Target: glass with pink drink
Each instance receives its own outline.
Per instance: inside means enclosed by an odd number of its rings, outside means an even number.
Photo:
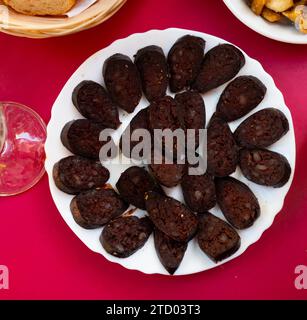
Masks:
[[[37,113],[25,106],[14,102],[0,102],[0,196],[6,196],[19,194],[33,187],[41,178],[45,172],[44,165],[45,158],[44,145],[46,138],[46,125]]]

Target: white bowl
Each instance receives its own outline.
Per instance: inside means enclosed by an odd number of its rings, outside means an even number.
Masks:
[[[229,9],[240,21],[253,30],[262,35],[275,40],[288,43],[299,44],[307,44],[307,34],[304,34],[297,31],[294,26],[277,23],[271,23],[267,21],[263,18],[253,13],[244,0],[224,0],[224,2]]]

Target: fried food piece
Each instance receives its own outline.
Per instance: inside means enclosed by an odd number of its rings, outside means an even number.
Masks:
[[[307,4],[307,0],[302,0],[297,2],[296,2],[294,7],[289,10],[282,12],[282,15],[289,19],[290,21],[295,22],[296,22],[296,20],[302,13],[303,6]]]
[[[252,11],[257,15],[261,15],[262,12],[267,1],[268,0],[252,0],[251,7]]]
[[[296,26],[299,31],[303,33],[307,34],[307,21],[305,17],[303,15],[299,15],[298,20],[296,20]]]
[[[293,0],[267,0],[265,4],[265,6],[273,11],[278,12],[282,12],[287,10],[294,6],[294,4]]]
[[[277,13],[267,8],[264,8],[261,14],[262,17],[266,20],[270,22],[277,22],[281,20],[282,19],[282,15],[279,13]]]

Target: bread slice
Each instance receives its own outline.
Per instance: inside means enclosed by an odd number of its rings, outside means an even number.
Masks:
[[[8,5],[18,12],[29,15],[63,15],[72,8],[75,4],[77,0],[26,0],[28,1],[20,0],[4,0],[4,3]]]

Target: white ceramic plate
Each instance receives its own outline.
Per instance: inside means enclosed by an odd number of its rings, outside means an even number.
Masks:
[[[288,43],[299,44],[307,44],[307,35],[301,33],[296,30],[294,26],[278,23],[271,23],[267,21],[260,16],[255,15],[245,2],[245,0],[224,0],[224,2],[229,9],[240,21],[250,28],[258,33],[275,40]]]
[[[73,119],[82,118],[71,102],[72,91],[81,81],[87,79],[103,83],[102,74],[102,67],[105,60],[110,56],[120,52],[131,57],[142,47],[154,44],[162,47],[166,54],[178,38],[186,34],[190,34],[202,37],[206,40],[206,51],[215,46],[226,41],[207,34],[188,30],[176,29],[168,29],[162,31],[154,30],[141,34],[135,34],[123,39],[116,41],[108,47],[98,52],[84,62],[68,81],[53,106],[51,119],[48,126],[48,135],[45,147],[47,156],[46,169],[48,173],[51,193],[58,210],[68,225],[81,241],[93,251],[101,254],[109,260],[120,264],[129,269],[135,269],[148,274],[156,273],[168,274],[159,261],[155,252],[152,235],[143,248],[129,258],[121,259],[109,255],[102,247],[99,242],[99,237],[102,229],[92,230],[85,230],[78,226],[73,219],[69,207],[72,196],[66,194],[57,189],[52,178],[52,169],[54,164],[71,153],[61,144],[60,134],[64,125]],[[221,263],[223,263],[241,255],[249,246],[257,241],[265,230],[270,227],[276,215],[281,209],[286,195],[292,182],[295,163],[295,141],[293,125],[290,111],[286,106],[281,92],[277,89],[271,76],[267,74],[259,63],[245,54],[246,64],[239,75],[254,75],[261,79],[266,86],[268,90],[264,100],[253,112],[269,107],[276,107],[284,112],[290,123],[290,132],[278,142],[272,146],[272,150],[282,153],[287,157],[293,170],[290,181],[282,188],[277,189],[260,186],[246,180],[238,169],[234,176],[247,184],[254,192],[258,198],[261,206],[261,216],[251,228],[239,232],[242,239],[241,248],[236,254]],[[210,269],[220,264],[213,263],[199,248],[195,239],[190,242],[183,261],[176,274],[181,275],[190,274]],[[214,112],[220,95],[226,85],[224,85],[203,96],[206,104],[207,119],[209,120]],[[120,134],[126,127],[134,115],[141,109],[147,106],[148,102],[143,97],[134,114],[129,115],[123,112],[120,113],[120,118],[123,123],[114,139],[118,141]],[[112,165],[108,167],[111,172],[110,183],[114,186],[120,175],[128,166],[124,165]],[[167,189],[167,193],[179,200],[183,201],[180,187],[172,189]],[[223,219],[221,213],[217,207],[210,211]],[[231,123],[231,128],[235,129],[242,120]],[[145,214],[139,210],[138,215]]]

